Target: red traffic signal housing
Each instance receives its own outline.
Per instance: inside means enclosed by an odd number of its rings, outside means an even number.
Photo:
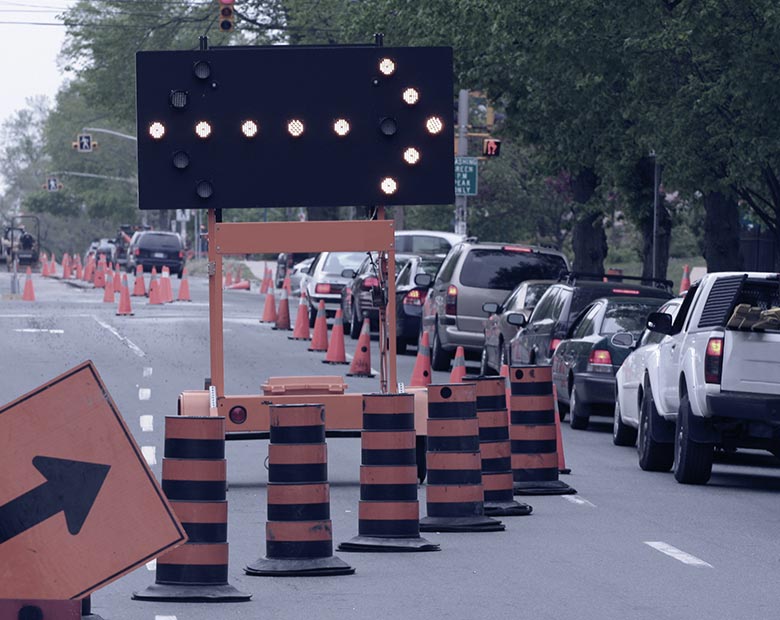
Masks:
[[[234,28],[234,22],[235,18],[234,9],[234,0],[218,0],[219,10],[218,23],[220,32],[231,32]]]

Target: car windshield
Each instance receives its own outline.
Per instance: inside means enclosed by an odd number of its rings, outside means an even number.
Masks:
[[[365,257],[365,253],[357,253],[335,252],[328,255],[322,267],[322,273],[340,274],[346,269],[357,270]]]
[[[524,302],[526,308],[534,308],[541,297],[551,284],[546,283],[542,284],[538,284],[528,285]]]
[[[641,332],[645,327],[647,316],[658,308],[663,300],[658,299],[658,302],[630,303],[622,303],[608,304],[600,332],[603,335],[608,335],[623,331],[632,332]]]
[[[443,261],[443,257],[438,259],[424,259],[419,262],[418,272],[428,274],[432,276],[435,276],[440,266]]]
[[[531,279],[544,279],[557,278],[560,273],[566,270],[566,264],[562,256],[555,254],[507,251],[500,248],[493,249],[474,249],[468,253],[463,265],[460,278],[463,285],[482,288],[495,289],[512,289],[521,282]]]
[[[180,249],[180,244],[179,237],[175,235],[163,234],[153,234],[146,234],[141,237],[138,244],[142,248],[161,248],[175,250]]]

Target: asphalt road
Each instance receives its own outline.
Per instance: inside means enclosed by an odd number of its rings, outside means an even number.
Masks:
[[[753,452],[718,457],[710,484],[700,487],[678,485],[670,474],[641,472],[634,450],[611,445],[611,420],[595,418],[586,432],[563,427],[566,460],[573,473],[561,479],[577,489],[577,495],[525,498],[534,508],[532,516],[505,518],[506,532],[472,534],[428,533],[425,538],[441,544],[441,552],[413,554],[336,554],[357,569],[355,575],[335,577],[269,578],[245,576],[242,567],[265,555],[266,441],[228,441],[230,584],[253,595],[251,602],[229,604],[133,602],[130,595],[154,582],[154,567],[142,567],[93,594],[93,611],[106,620],[182,620],[339,618],[404,619],[496,617],[606,619],[776,618],[780,596],[780,515],[780,460]],[[133,297],[134,316],[116,317],[114,305],[102,303],[102,293],[34,275],[36,302],[9,299],[10,275],[0,272],[0,401],[7,403],[87,359],[92,360],[159,480],[162,460],[164,416],[176,414],[177,397],[182,390],[201,389],[208,370],[207,280],[190,278],[193,302],[151,306]],[[347,367],[322,365],[323,354],[308,353],[305,345],[259,323],[264,299],[257,290],[224,292],[226,393],[257,393],[268,376],[342,373]],[[357,535],[360,451],[358,439],[328,439],[334,544]],[[346,379],[351,392],[374,392],[379,388],[376,379]],[[398,358],[398,380],[408,381],[415,359],[413,353]],[[14,569],[6,564],[0,544],[0,574],[12,579]],[[421,515],[426,513],[424,484],[419,492]],[[0,449],[15,438],[3,436],[0,419]],[[448,374],[434,373],[434,382],[447,382]],[[0,481],[13,479],[14,472],[2,471]],[[354,342],[346,338],[347,353],[353,352]],[[375,348],[371,362],[379,364]]]

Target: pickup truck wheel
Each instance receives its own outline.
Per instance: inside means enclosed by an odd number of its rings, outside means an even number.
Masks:
[[[572,429],[581,430],[587,428],[589,421],[590,411],[586,404],[581,402],[577,394],[576,385],[573,384],[570,395],[569,411],[571,416],[569,422]]]
[[[433,342],[431,348],[431,366],[433,370],[440,371],[445,371],[449,370],[451,361],[449,353],[442,348],[438,334],[438,329],[434,329],[433,338]]]
[[[714,448],[713,443],[700,443],[692,441],[690,437],[690,430],[691,419],[693,415],[688,394],[684,394],[681,398],[676,424],[675,443],[674,476],[677,481],[684,484],[705,484],[710,479],[712,468]]]
[[[653,399],[652,392],[649,382],[645,387],[641,404],[637,447],[638,451],[640,468],[646,471],[669,471],[673,465],[674,457],[674,444],[657,442],[652,438],[652,430],[655,425],[661,424],[662,420],[657,412]]]
[[[622,420],[620,412],[619,402],[616,401],[614,413],[613,430],[613,444],[619,446],[634,446],[636,443],[638,430],[625,424]]]

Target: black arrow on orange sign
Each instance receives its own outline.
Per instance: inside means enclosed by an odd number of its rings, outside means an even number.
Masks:
[[[91,509],[109,470],[110,465],[91,463],[36,455],[31,462],[46,479],[44,483],[0,507],[0,544],[5,542],[63,511],[68,530],[72,536],[79,533]]]

